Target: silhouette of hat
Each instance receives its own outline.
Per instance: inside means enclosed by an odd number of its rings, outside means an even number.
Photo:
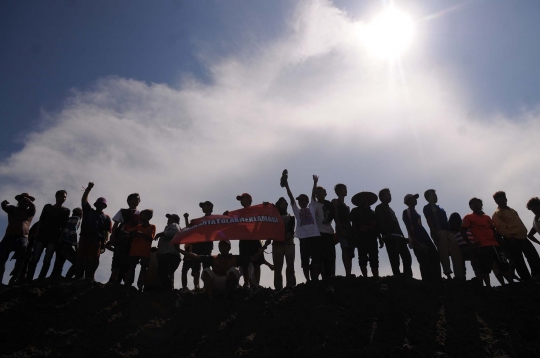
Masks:
[[[175,214],[166,214],[166,217],[169,219],[170,218],[174,219],[176,223],[179,223],[180,222],[180,218],[179,215]]]
[[[242,198],[247,197],[252,200],[252,198],[250,194],[246,193],[242,193],[242,194],[237,196],[236,199],[239,201],[243,200],[242,199]]]
[[[107,206],[107,202],[106,198],[102,197],[99,197],[94,204],[95,207],[97,203],[101,203],[105,204],[105,209]]]
[[[351,202],[356,206],[360,206],[363,199],[364,200],[365,199],[370,206],[374,204],[378,201],[378,197],[375,193],[366,191],[364,191],[356,194],[352,197]]]
[[[408,204],[407,203],[410,198],[414,198],[418,199],[419,198],[419,194],[407,194],[406,196],[405,194],[404,200],[404,204]]]
[[[205,205],[210,205],[212,207],[214,206],[212,202],[208,201],[203,201],[205,202],[200,202],[199,205],[200,209],[201,208]]]
[[[24,198],[28,198],[30,201],[34,202],[35,200],[35,198],[29,194],[27,193],[22,193],[16,196],[15,195],[15,200],[17,200],[17,201]]]

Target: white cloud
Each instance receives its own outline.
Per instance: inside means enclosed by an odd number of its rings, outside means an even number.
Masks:
[[[109,202],[109,215],[124,205],[126,196],[132,192],[142,193],[142,207],[155,208],[155,224],[162,228],[166,212],[199,214],[198,201],[213,200],[217,212],[237,208],[236,195],[246,191],[252,193],[256,202],[273,201],[286,194],[278,185],[281,169],[289,168],[292,188],[296,193],[310,191],[312,174],[320,174],[322,184],[330,189],[337,182],[347,183],[350,193],[391,187],[394,197],[393,206],[399,217],[403,207],[401,198],[408,192],[421,192],[432,187],[438,190],[441,205],[449,211],[468,212],[467,200],[474,195],[484,198],[488,214],[495,209],[489,195],[499,189],[508,191],[510,202],[523,216],[527,225],[532,217],[524,208],[526,200],[535,193],[540,172],[536,159],[539,147],[536,135],[540,130],[539,111],[525,112],[519,121],[503,117],[467,120],[468,107],[466,99],[460,97],[459,81],[439,71],[426,58],[410,60],[405,67],[406,85],[402,83],[398,74],[385,63],[369,58],[356,38],[357,23],[328,2],[321,0],[300,3],[283,35],[271,43],[260,44],[258,53],[248,48],[242,53],[211,63],[212,84],[206,85],[188,78],[177,88],[114,77],[101,79],[89,90],[73,92],[59,112],[46,114],[47,128],[28,136],[23,149],[1,163],[0,172],[4,184],[0,190],[1,198],[10,198],[20,191],[29,191],[37,197],[38,208],[53,200],[54,192],[62,187],[68,190],[68,207],[75,207],[88,180],[96,183],[90,199],[105,196]],[[98,278],[104,281],[109,274],[109,254],[102,259]],[[390,273],[385,251],[381,251],[382,274]],[[271,274],[267,272],[262,280],[268,285],[272,282]]]

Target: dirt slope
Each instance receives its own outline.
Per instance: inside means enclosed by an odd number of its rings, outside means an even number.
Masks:
[[[402,281],[390,277],[380,280],[338,277],[328,281],[303,285],[277,292],[266,288],[256,291],[240,290],[231,297],[210,301],[203,295],[156,292],[141,293],[121,286],[108,286],[80,281],[42,282],[25,287],[0,288],[0,356],[11,357],[159,357],[164,356],[187,357],[322,357],[326,356],[395,357],[540,357],[540,285],[534,281],[496,289],[475,288],[470,284],[457,286],[453,285],[427,286],[416,280]]]

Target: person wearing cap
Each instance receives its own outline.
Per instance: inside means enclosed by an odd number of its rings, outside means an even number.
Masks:
[[[152,254],[152,243],[155,239],[156,231],[155,225],[149,223],[153,216],[153,209],[146,209],[141,211],[140,216],[140,224],[132,228],[129,232],[129,236],[132,240],[130,250],[128,263],[129,267],[124,280],[126,286],[131,286],[134,282],[136,266],[140,264],[141,265],[137,282],[137,287],[142,291],[144,287],[147,269],[149,267]]]
[[[126,235],[130,230],[140,224],[140,212],[137,208],[141,201],[139,193],[131,193],[127,198],[128,209],[120,209],[112,219],[114,223],[110,240],[107,244],[107,248],[113,251],[113,254],[111,266],[111,274],[108,283],[113,284],[121,284],[125,277],[129,266],[128,262],[131,245],[131,239]]]
[[[191,258],[198,261],[205,262],[208,266],[204,271],[202,276],[205,283],[206,291],[210,300],[216,294],[229,293],[238,287],[239,280],[241,275],[237,267],[247,266],[250,263],[257,261],[263,254],[268,244],[263,245],[253,256],[234,255],[230,254],[231,244],[229,240],[223,240],[219,242],[218,248],[220,253],[218,255],[210,256],[211,255],[203,256],[181,250],[178,245],[175,246],[178,251],[187,257]]]
[[[35,198],[27,193],[23,193],[16,196],[17,206],[10,205],[7,200],[2,201],[1,206],[2,210],[6,212],[8,216],[8,224],[3,238],[0,244],[0,285],[2,282],[6,263],[11,252],[15,252],[16,263],[13,272],[12,278],[10,282],[15,282],[17,281],[23,265],[27,247],[30,226],[36,211],[34,203]]]
[[[346,278],[352,276],[352,260],[355,256],[354,252],[356,245],[356,241],[353,234],[350,222],[350,208],[345,203],[345,198],[347,195],[347,188],[345,184],[339,183],[334,186],[334,190],[338,198],[332,200],[332,204],[334,211],[334,219],[336,231],[339,241],[342,253],[342,259],[346,274]]]
[[[55,204],[46,204],[43,208],[34,236],[36,240],[34,246],[32,257],[28,267],[27,278],[28,281],[33,280],[36,268],[44,250],[46,252],[44,257],[42,266],[39,277],[41,279],[46,277],[51,263],[52,258],[60,242],[64,226],[70,216],[70,210],[63,205],[67,198],[67,192],[64,190],[58,190],[55,195]],[[61,276],[63,266],[66,260],[57,253],[53,272],[51,276]]]
[[[502,235],[505,240],[507,250],[515,262],[515,267],[517,272],[522,280],[527,280],[533,277],[540,277],[540,257],[532,243],[528,238],[528,231],[518,214],[517,211],[509,207],[506,193],[502,191],[498,191],[492,196],[498,206],[492,217],[493,222],[498,232]],[[530,273],[525,262],[524,255],[530,268]]]
[[[84,192],[81,201],[83,212],[83,216],[79,244],[79,248],[75,271],[75,278],[85,278],[93,280],[97,269],[99,265],[99,259],[111,232],[112,226],[111,218],[102,211],[107,207],[107,200],[102,197],[98,198],[94,204],[95,210],[91,207],[88,201],[88,197],[90,192],[94,186],[94,182],[89,182],[87,187]]]
[[[301,266],[307,282],[311,280],[319,280],[321,259],[321,236],[316,221],[316,207],[314,201],[309,202],[309,197],[305,194],[301,194],[295,199],[287,182],[285,185],[291,204],[296,221],[296,230],[295,234],[300,242],[300,246]]]
[[[331,224],[334,218],[332,205],[330,201],[326,200],[327,192],[322,186],[317,186],[319,178],[317,175],[313,175],[313,179],[314,183],[312,191],[312,202],[315,207],[315,216],[317,224],[321,237],[321,277],[326,278],[335,276],[335,267],[336,255],[334,237],[334,230]]]
[[[468,238],[467,230],[470,230],[475,241],[473,242],[479,247],[477,252],[479,276],[482,281],[487,287],[491,287],[490,280],[490,274],[495,264],[509,283],[513,283],[513,278],[508,261],[496,237],[495,227],[491,218],[483,212],[483,203],[481,199],[477,198],[472,198],[469,203],[472,213],[465,215],[462,222],[461,231],[462,236],[469,245],[471,242]]]
[[[167,224],[163,232],[157,234],[155,238],[158,242],[157,260],[158,264],[157,270],[161,285],[164,290],[173,290],[174,286],[174,274],[180,264],[181,260],[180,255],[176,249],[171,245],[171,241],[176,234],[180,229],[180,217],[176,214],[166,214]]]
[[[407,244],[408,240],[404,236],[395,213],[389,205],[392,199],[390,189],[386,188],[379,191],[378,199],[382,202],[376,206],[375,211],[377,218],[377,226],[385,244],[392,271],[394,276],[398,276],[402,274],[406,277],[412,277],[412,258]],[[400,272],[400,257],[403,264],[403,273]]]
[[[356,235],[358,251],[358,260],[361,272],[364,277],[368,277],[367,266],[369,262],[373,277],[379,277],[379,264],[378,249],[379,249],[378,240],[381,249],[384,245],[377,228],[377,218],[375,213],[370,206],[377,202],[377,195],[371,192],[360,192],[353,196],[351,200],[356,207],[351,210],[350,215],[350,222],[351,220],[354,235]]]
[[[417,194],[407,194],[404,198],[404,204],[409,207],[403,211],[402,221],[403,219],[409,235],[409,240],[420,267],[421,276],[423,281],[428,281],[433,282],[441,279],[441,268],[439,255],[429,235],[423,226],[421,221],[421,217],[415,209],[419,195]]]
[[[450,266],[450,258],[451,258],[455,276],[458,280],[465,280],[465,264],[460,251],[459,246],[454,236],[451,231],[450,225],[448,222],[446,211],[437,204],[438,198],[435,189],[430,189],[425,191],[424,196],[428,204],[423,207],[423,212],[431,232],[431,236],[437,247],[439,254],[443,271],[447,278],[451,279],[452,270]]]

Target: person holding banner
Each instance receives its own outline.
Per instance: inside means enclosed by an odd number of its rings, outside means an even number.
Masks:
[[[321,239],[320,232],[315,219],[316,215],[316,205],[314,201],[309,204],[309,197],[305,194],[301,194],[295,199],[290,189],[288,182],[286,182],[285,187],[287,191],[296,220],[296,236],[300,241],[300,246],[301,264],[307,283],[312,279],[316,281],[319,279],[321,258]],[[298,200],[298,205],[295,201]]]
[[[252,263],[257,261],[262,255],[268,244],[263,245],[253,256],[234,255],[230,253],[231,245],[230,240],[220,240],[218,247],[220,254],[214,256],[204,255],[199,255],[187,252],[179,248],[179,245],[175,245],[178,251],[187,257],[201,262],[209,267],[205,268],[202,276],[208,296],[211,300],[215,294],[229,293],[238,287],[239,280],[241,275],[237,267],[245,267]]]
[[[283,287],[283,280],[282,271],[285,260],[286,263],[286,287],[291,287],[296,285],[295,268],[294,270],[295,250],[294,238],[295,228],[295,217],[287,213],[288,204],[285,198],[280,197],[275,205],[281,216],[285,230],[285,241],[273,241],[272,246],[272,256],[274,264],[274,288],[280,291]]]

